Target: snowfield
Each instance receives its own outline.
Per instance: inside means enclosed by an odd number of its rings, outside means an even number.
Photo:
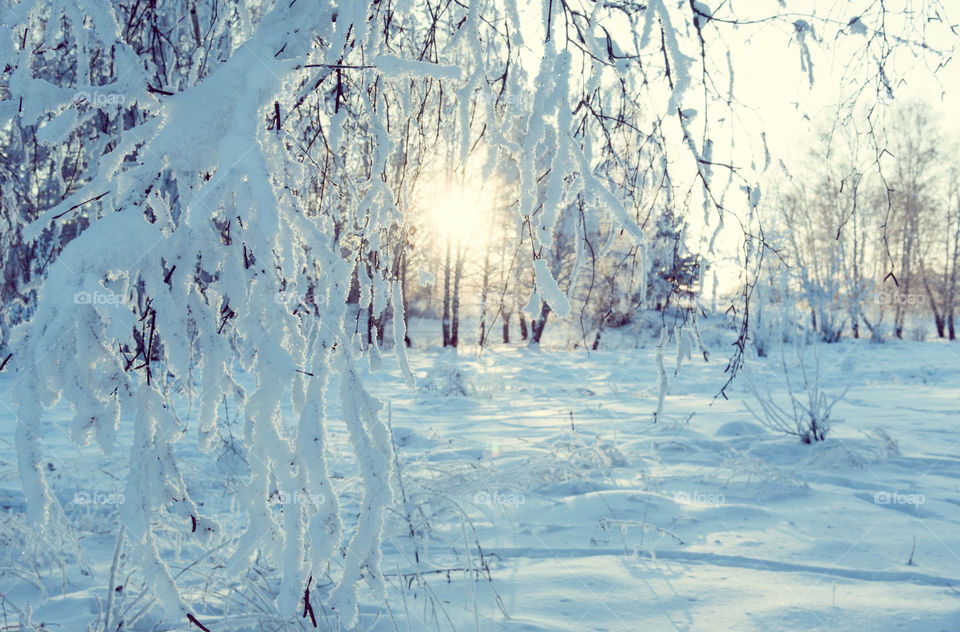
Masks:
[[[956,631],[960,624],[960,345],[941,343],[847,341],[821,347],[827,394],[850,389],[833,411],[835,420],[827,441],[812,446],[762,427],[746,408],[757,409],[742,376],[719,398],[727,349],[715,335],[710,362],[687,360],[675,377],[668,357],[671,386],[660,421],[653,423],[657,397],[654,346],[611,334],[604,349],[593,353],[497,345],[478,355],[462,349],[458,357],[432,347],[409,354],[418,387],[406,387],[392,355],[383,357],[384,369],[364,376],[371,391],[386,402],[400,471],[394,507],[388,514],[383,564],[389,592],[385,604],[364,596],[359,630],[875,630]],[[61,405],[46,416],[41,434],[48,477],[65,510],[53,534],[38,538],[27,523],[14,450],[14,413],[7,394],[17,375],[0,374],[0,508],[0,594],[3,629],[95,630],[110,593],[125,630],[198,630],[188,622],[166,622],[116,550],[116,508],[124,501],[122,459],[72,445],[67,426],[73,413]],[[227,434],[210,454],[197,453],[195,419],[183,401],[184,439],[177,444],[193,497],[222,526],[202,546],[189,537],[191,526],[172,516],[154,526],[166,546],[160,553],[193,602],[197,618],[212,631],[315,629],[300,613],[279,613],[270,600],[280,584],[275,562],[258,560],[256,573],[231,577],[222,566],[244,525],[231,520],[237,487],[248,473],[245,456]],[[331,462],[331,474],[348,501],[341,508],[346,521],[356,520],[360,483],[335,401],[329,404],[330,432],[344,460]],[[774,358],[749,361],[749,378],[782,397]],[[322,605],[331,581],[315,575],[310,593],[320,629],[337,629]],[[277,489],[272,508],[327,499]],[[120,456],[130,450],[131,424],[122,419],[118,437]]]
[[[954,342],[960,297],[960,141],[950,87],[960,85],[960,34],[946,10],[959,2],[673,2],[359,1],[0,0],[0,341],[0,632],[299,632],[960,630],[960,344]],[[498,344],[510,324],[530,335]]]

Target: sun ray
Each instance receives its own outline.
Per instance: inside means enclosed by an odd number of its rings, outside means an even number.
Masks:
[[[471,184],[461,185],[452,185],[441,189],[426,209],[426,215],[429,231],[438,239],[440,244],[450,243],[458,247],[470,248],[483,246],[488,238],[493,207],[495,200],[490,183]]]

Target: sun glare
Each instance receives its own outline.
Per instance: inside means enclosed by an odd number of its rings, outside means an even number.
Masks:
[[[485,243],[490,230],[489,220],[492,212],[493,198],[484,186],[467,187],[451,186],[441,191],[427,208],[429,230],[440,240],[441,246],[449,240],[452,246],[473,247]]]

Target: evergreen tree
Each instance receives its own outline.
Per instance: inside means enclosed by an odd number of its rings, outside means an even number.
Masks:
[[[685,252],[683,242],[687,224],[675,215],[673,208],[668,206],[657,218],[654,234],[647,245],[647,281],[646,304],[660,311],[670,303],[671,299],[692,298],[695,293],[694,289],[700,278],[700,264],[697,256]]]

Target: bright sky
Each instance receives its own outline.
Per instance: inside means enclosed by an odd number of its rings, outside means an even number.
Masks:
[[[741,104],[752,106],[752,111],[739,122],[741,132],[737,139],[737,161],[748,164],[759,152],[758,135],[763,130],[772,159],[782,159],[791,169],[802,162],[814,142],[812,133],[817,125],[836,118],[838,101],[852,93],[854,83],[867,81],[869,72],[876,72],[876,62],[870,59],[865,66],[850,64],[868,40],[862,35],[848,32],[832,42],[818,43],[810,46],[814,80],[811,86],[807,73],[801,66],[801,51],[791,33],[780,28],[762,27],[751,31],[740,29],[742,41],[729,42],[735,77],[735,92]],[[941,120],[947,133],[960,135],[960,121],[952,114],[960,110],[960,61],[949,62],[934,75],[930,60],[920,59],[901,49],[892,60],[894,99],[884,101],[885,105],[920,100],[927,102],[942,114]],[[799,2],[787,3],[791,11],[801,12],[815,5],[820,15],[825,11],[837,19],[845,21],[857,15],[854,7],[872,3],[856,2]],[[734,254],[741,239],[739,227],[730,222],[716,243],[721,255]],[[719,266],[719,288],[721,292],[737,289],[738,271],[731,262]],[[937,38],[937,33],[948,33],[940,24],[932,23],[927,35],[931,46],[949,48],[951,42],[945,37]],[[701,213],[691,213],[691,228],[703,230]],[[896,3],[887,2],[890,12],[897,11]],[[890,30],[897,33],[897,24],[891,19]],[[873,95],[865,94],[864,103]]]
[[[717,41],[717,29],[707,29],[709,64],[716,69],[721,89],[726,81],[725,46],[730,48],[734,78],[734,94],[741,107],[736,107],[734,164],[749,167],[751,161],[763,162],[763,146],[759,135],[764,132],[771,159],[789,164],[804,159],[816,123],[836,118],[838,101],[852,92],[854,84],[864,83],[877,68],[876,61],[857,56],[869,40],[849,27],[834,40],[824,42],[808,37],[813,83],[802,65],[802,50],[793,31],[792,21],[813,13],[842,24],[879,4],[874,0],[845,1],[833,0],[790,0],[783,8],[777,0],[751,0],[737,4],[738,17],[748,18],[773,15],[791,15],[787,21],[753,26],[720,25],[719,31],[727,42]],[[917,58],[904,51],[892,58],[894,99],[888,103],[923,99],[944,112],[943,123],[960,136],[960,121],[949,115],[960,110],[960,62],[949,63],[934,76],[928,60]],[[433,221],[441,233],[462,236],[477,233],[462,214],[476,212],[476,203],[471,209],[470,198],[478,197],[475,192],[440,191],[443,201],[434,211]],[[524,24],[528,72],[535,70],[542,45],[536,36],[544,5],[520,2],[519,10]],[[711,121],[711,134],[717,146],[717,160],[727,159],[726,151],[731,131],[728,110],[714,104],[710,115],[726,119]],[[892,42],[900,35],[919,39],[920,33],[905,33],[896,15],[903,7],[917,8],[910,0],[887,0],[888,30]],[[737,223],[729,220],[716,245],[722,255],[733,255],[743,236]],[[693,200],[689,216],[691,235],[712,235],[713,227],[705,227],[698,201]],[[942,23],[926,20],[928,42],[934,47],[950,48],[950,40],[936,33],[949,33]],[[674,175],[680,180],[693,181],[693,174],[683,146],[673,148],[673,156],[679,158]],[[737,190],[741,183],[736,181],[725,202],[730,208],[744,213],[746,196]],[[738,270],[728,265],[721,275],[721,290],[737,288]],[[681,34],[683,53],[695,55],[693,33]],[[699,107],[697,85],[693,85],[682,107]],[[634,36],[624,22],[625,29],[614,29],[614,36],[628,43]],[[706,0],[707,5],[729,9],[729,2]],[[743,176],[750,182],[761,174],[744,171]],[[715,169],[717,185],[726,177],[721,169]],[[695,119],[692,130],[702,130],[702,122]],[[710,224],[717,224],[715,213]]]
[[[842,94],[850,92],[852,80],[866,81],[867,77],[863,67],[847,69],[847,65],[866,40],[864,36],[853,34],[844,35],[833,44],[829,43],[816,49],[811,47],[814,81],[812,87],[801,67],[800,48],[783,33],[773,29],[761,29],[742,44],[732,46],[736,76],[736,88],[742,102],[757,105],[772,149],[785,158],[795,155],[800,141],[806,141],[811,122],[803,115],[832,117],[836,111],[836,104]],[[945,112],[956,112],[960,104],[960,62],[954,61],[939,70],[935,79],[931,67],[904,51],[900,51],[893,60],[893,76],[900,79],[893,84],[894,101],[925,100]],[[953,117],[945,116],[943,122],[951,126],[951,131],[960,132],[960,123]],[[929,34],[932,45],[946,47],[950,43],[934,36],[932,28]]]

